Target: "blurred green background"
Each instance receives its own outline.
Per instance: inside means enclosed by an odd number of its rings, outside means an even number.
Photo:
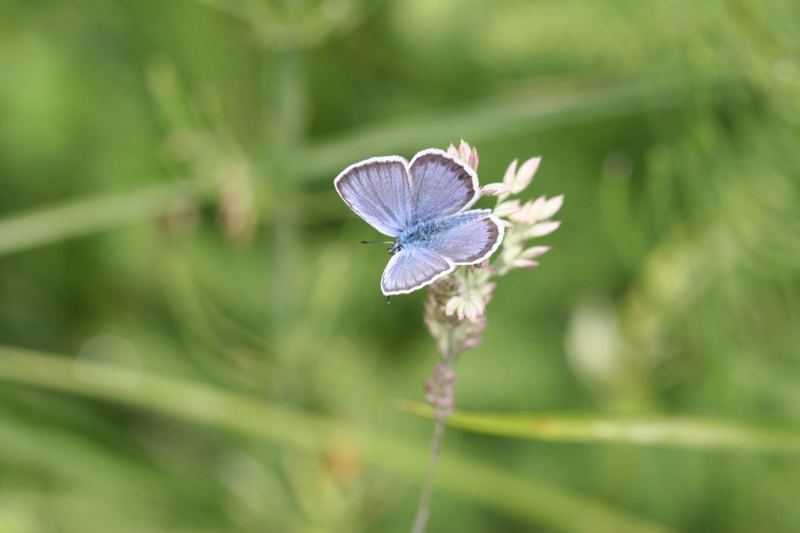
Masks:
[[[796,0],[660,1],[386,0],[3,0],[0,4],[0,502],[0,532],[401,532],[410,527],[424,470],[432,422],[397,409],[396,398],[417,399],[438,354],[422,323],[423,291],[385,304],[377,282],[388,255],[381,248],[358,245],[376,233],[348,210],[332,189],[332,178],[348,164],[373,155],[402,154],[466,139],[480,150],[482,183],[497,181],[511,159],[542,155],[543,163],[529,194],[567,195],[560,230],[541,241],[554,247],[538,268],[504,277],[489,308],[485,342],[459,362],[458,404],[464,410],[520,412],[553,421],[580,412],[588,425],[604,416],[702,420],[695,429],[662,443],[646,430],[611,444],[601,425],[579,431],[578,442],[542,431],[525,440],[449,429],[433,503],[431,532],[555,531],[800,531],[798,429],[800,408],[800,6]],[[715,423],[750,436],[729,446],[700,446],[691,435],[705,432],[723,443],[729,438]]]

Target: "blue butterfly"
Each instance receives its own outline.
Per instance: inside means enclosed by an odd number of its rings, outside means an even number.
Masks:
[[[462,265],[478,264],[490,257],[503,241],[504,227],[489,209],[468,210],[480,196],[477,174],[470,167],[442,150],[432,148],[418,152],[410,162],[399,156],[374,157],[349,166],[335,178],[334,185],[342,200],[359,216],[381,233],[394,238],[390,251],[391,257],[381,277],[381,288],[384,295],[407,294],[433,283]]]

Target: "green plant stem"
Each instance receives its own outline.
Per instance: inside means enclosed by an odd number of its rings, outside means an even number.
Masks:
[[[447,420],[447,416],[436,416],[434,431],[430,445],[430,452],[427,472],[422,487],[416,515],[412,527],[412,533],[425,533],[430,514],[430,504],[439,463]],[[446,353],[441,355],[448,370],[454,369],[458,354],[454,351],[454,328],[450,328]]]
[[[146,221],[167,213],[183,202],[200,200],[209,197],[215,185],[207,180],[196,179],[155,185],[133,192],[111,194],[95,198],[74,201],[0,219],[0,256],[33,248],[47,244],[122,226]]]
[[[355,131],[339,133],[335,139],[321,141],[307,149],[303,156],[302,178],[317,179],[360,159],[378,154],[399,153],[418,150],[422,146],[446,146],[456,134],[473,144],[511,137],[518,134],[548,131],[566,126],[627,115],[635,112],[664,110],[680,106],[690,96],[686,89],[672,84],[645,82],[636,82],[602,87],[573,83],[541,91],[526,91],[501,95],[444,110],[427,110],[416,115],[362,127]]]
[[[275,178],[273,190],[289,192],[295,187],[301,152],[305,143],[307,100],[306,90],[307,86],[305,60],[302,50],[288,49],[275,52],[265,49],[264,88],[264,105],[268,113],[264,120],[267,136],[271,140],[268,152]],[[299,311],[298,295],[303,293],[297,274],[302,268],[298,244],[302,239],[298,232],[299,222],[298,211],[283,203],[277,201],[272,207],[271,230],[274,250],[271,255],[273,266],[270,299],[272,310],[272,322],[278,329],[287,330],[295,320]]]
[[[415,519],[412,528],[412,533],[424,533],[426,529],[430,513],[430,505],[435,478],[438,467],[445,430],[445,420],[440,418],[435,421],[434,433],[430,445],[430,452],[428,468],[425,479],[423,483]]]
[[[665,446],[706,449],[738,449],[759,452],[800,453],[800,429],[752,425],[740,422],[688,417],[588,415],[576,415],[533,413],[521,413],[515,414],[456,412],[447,421],[447,425],[471,431],[505,437],[524,438],[543,441],[594,443],[620,443],[639,446]],[[400,410],[426,417],[434,417],[433,412],[426,404],[404,401],[399,404]]]
[[[77,378],[73,358],[10,347],[0,346],[0,380],[9,381],[150,410],[165,415],[303,449],[318,450],[335,439],[351,442],[367,462],[401,478],[419,480],[425,475],[424,459],[416,442],[407,442],[396,436],[386,438],[364,430],[346,429],[336,422],[290,409],[272,406],[263,401],[217,389],[212,386],[143,374],[139,375],[118,367],[82,361],[83,375],[92,375],[91,380]],[[498,469],[457,453],[450,453],[441,460],[439,478],[441,485],[452,493],[513,515],[539,526],[545,524],[550,529],[584,532],[606,530],[621,533],[656,533],[672,531],[661,524],[595,500],[542,484],[530,479],[520,480]],[[112,384],[136,382],[134,387],[122,388]]]

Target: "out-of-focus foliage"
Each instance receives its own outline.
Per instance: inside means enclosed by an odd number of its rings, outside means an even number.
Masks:
[[[340,203],[331,180],[346,165],[365,157],[447,145],[464,137],[479,148],[482,182],[498,181],[510,159],[543,156],[532,194],[566,194],[561,226],[539,268],[504,277],[489,307],[484,343],[459,362],[458,406],[482,411],[579,412],[583,415],[674,415],[767,424],[792,432],[800,420],[800,5],[796,0],[671,1],[369,0],[6,0],[0,4],[0,344],[0,517],[0,532],[405,531],[411,524],[431,422],[397,410],[395,398],[421,398],[421,384],[436,361],[436,348],[423,327],[422,292],[385,303],[377,286],[386,252],[357,244],[375,233]],[[798,531],[800,463],[792,454],[641,447],[634,444],[534,442],[453,431],[448,432],[430,528],[434,532],[549,530]],[[15,347],[57,354],[45,358]]]

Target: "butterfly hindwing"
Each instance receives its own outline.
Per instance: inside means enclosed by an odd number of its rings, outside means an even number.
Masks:
[[[409,246],[394,254],[387,265],[381,279],[381,288],[384,295],[407,294],[431,283],[455,269],[454,263],[437,253],[414,246]]]
[[[369,159],[352,165],[339,174],[334,181],[335,188],[345,203],[359,216],[380,232],[389,236],[396,237],[413,222],[413,209],[411,191],[406,159],[396,156],[388,156]]]
[[[504,228],[500,221],[491,215],[491,210],[472,210],[434,219],[424,224],[423,230],[414,237],[404,242],[404,247],[392,257],[384,272],[381,283],[382,290],[386,295],[407,293],[430,284],[455,269],[456,265],[468,265],[480,263],[485,260],[497,249],[503,238]]]
[[[432,233],[425,246],[429,251],[442,255],[458,265],[468,265],[482,262],[492,255],[502,241],[504,233],[504,227],[496,217],[492,216],[490,210],[471,210],[444,217],[433,224],[438,230]]]

